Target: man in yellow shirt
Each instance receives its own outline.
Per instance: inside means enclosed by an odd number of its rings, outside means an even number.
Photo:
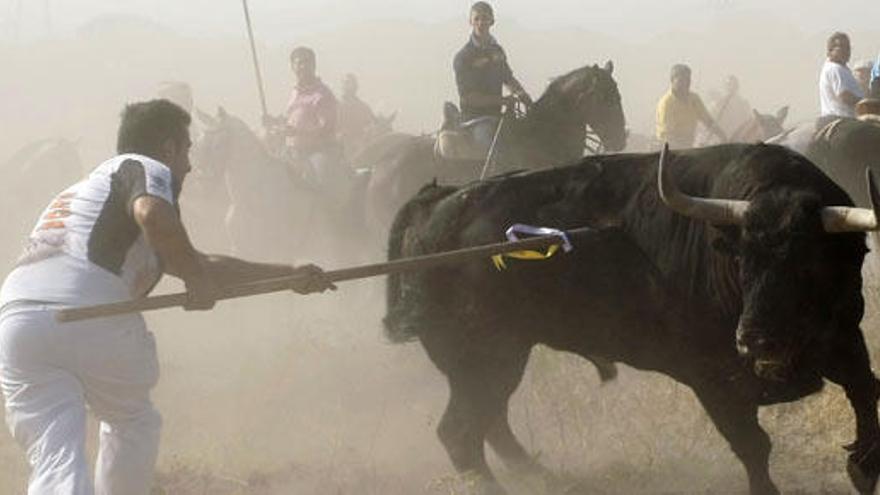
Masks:
[[[661,142],[668,142],[671,148],[683,149],[693,147],[697,125],[700,122],[723,142],[727,142],[727,137],[709,114],[701,99],[697,94],[690,91],[691,79],[691,69],[686,65],[678,64],[672,67],[671,76],[671,88],[660,100],[657,107],[656,122],[656,137]]]

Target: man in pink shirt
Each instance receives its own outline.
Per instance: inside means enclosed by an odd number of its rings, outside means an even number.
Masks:
[[[295,87],[292,92],[285,112],[287,144],[297,152],[306,154],[336,146],[335,140],[337,115],[337,101],[331,90],[317,77],[315,54],[309,47],[298,47],[293,50],[290,56],[290,63],[296,79]]]
[[[290,63],[295,79],[295,85],[282,119],[268,118],[266,124],[280,126],[286,140],[288,154],[300,169],[305,179],[337,199],[348,192],[352,176],[350,168],[343,163],[341,149],[336,139],[338,104],[335,96],[316,74],[316,56],[311,48],[302,46],[291,50]]]

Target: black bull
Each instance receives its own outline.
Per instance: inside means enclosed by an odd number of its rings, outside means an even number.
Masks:
[[[588,157],[571,167],[516,174],[462,187],[427,186],[399,212],[390,234],[389,257],[393,259],[494,242],[512,222],[563,227],[595,226],[596,232],[574,239],[574,251],[543,261],[512,261],[500,272],[487,260],[389,277],[386,333],[395,342],[419,339],[433,362],[447,376],[451,395],[437,432],[458,472],[476,472],[483,493],[503,493],[485,462],[484,440],[516,470],[545,473],[516,439],[507,420],[508,400],[521,380],[532,347],[537,344],[664,374],[690,387],[746,469],[751,493],[779,493],[769,474],[770,439],[757,420],[758,406],[799,399],[820,389],[824,378],[843,387],[856,415],[856,441],[852,444],[847,471],[859,491],[872,492],[880,469],[880,428],[877,417],[878,382],[873,375],[859,323],[863,314],[860,267],[866,250],[863,231],[877,226],[872,210],[823,207],[852,205],[850,197],[802,156],[775,145],[727,145],[677,153],[666,166],[668,180],[693,197],[668,192],[662,199],[657,186],[657,154]],[[741,200],[724,202],[692,198],[697,196]],[[668,205],[703,219],[688,218],[663,205]]]

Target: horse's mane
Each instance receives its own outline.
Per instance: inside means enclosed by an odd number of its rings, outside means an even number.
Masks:
[[[595,65],[589,65],[571,71],[551,81],[520,124],[521,128],[520,135],[532,137],[534,142],[551,154],[549,162],[563,162],[574,159],[582,154],[588,117],[581,107],[581,99],[594,92],[617,91],[617,86],[609,72]]]
[[[224,112],[217,125],[217,130],[225,129],[231,132],[240,147],[254,151],[267,160],[274,159],[268,152],[259,136],[252,130],[245,121],[234,115]]]
[[[569,87],[574,86],[580,80],[585,80],[592,73],[604,72],[596,66],[589,65],[572,70],[567,73],[552,79],[541,95],[535,102],[532,111],[538,113],[552,109],[555,109],[556,105],[563,103]]]

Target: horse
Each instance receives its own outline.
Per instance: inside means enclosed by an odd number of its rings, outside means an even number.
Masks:
[[[347,141],[340,136],[345,152],[346,158],[352,167],[358,167],[362,166],[364,158],[362,154],[368,148],[370,144],[384,136],[394,133],[393,123],[398,113],[395,111],[387,115],[383,114],[376,114],[371,122],[363,131],[360,135],[355,138],[351,138]]]
[[[784,123],[788,115],[789,107],[785,105],[774,114],[765,114],[753,109],[750,117],[736,128],[728,137],[727,143],[737,143],[752,144],[765,141],[785,132]],[[719,144],[718,138],[706,132],[698,142],[698,147],[704,147]],[[660,149],[661,143],[655,141],[651,150],[656,151]]]
[[[221,219],[227,245],[232,252],[245,257],[291,260],[304,249],[314,215],[313,211],[317,193],[298,180],[284,161],[269,154],[261,139],[239,118],[227,113],[221,106],[215,116],[199,115],[205,126],[204,134],[193,150],[194,171],[211,171],[192,176],[191,195],[184,194],[182,200],[202,204],[192,213],[202,216],[201,220],[210,222],[210,216]],[[224,193],[216,195],[219,189]]]
[[[850,195],[857,206],[871,207],[871,201],[864,186],[865,167],[870,167],[876,175],[880,172],[880,120],[869,117],[853,118],[833,118],[824,117],[799,124],[766,141],[769,143],[783,145],[806,156]],[[876,290],[880,284],[880,255],[876,249],[880,244],[880,236],[873,232],[867,236],[871,251],[865,258],[863,273],[866,286]],[[870,302],[877,298],[869,298]]]
[[[614,152],[625,148],[627,134],[618,86],[613,77],[613,65],[609,60],[603,68],[596,65],[584,66],[552,80],[545,91],[524,117],[505,124],[506,129],[496,171],[503,172],[518,169],[543,168],[572,163],[583,156],[588,125],[605,149]],[[381,140],[366,149],[374,156],[384,157],[373,168],[366,194],[366,215],[370,230],[384,236],[396,211],[424,185],[439,177],[444,183],[459,184],[479,178],[482,162],[449,163],[435,158],[435,135],[422,135]]]
[[[778,110],[775,114],[762,114],[756,110],[752,110],[752,118],[741,125],[733,132],[729,138],[729,143],[753,143],[762,142],[780,134],[785,130],[783,126],[788,114],[789,108],[787,105]]]

